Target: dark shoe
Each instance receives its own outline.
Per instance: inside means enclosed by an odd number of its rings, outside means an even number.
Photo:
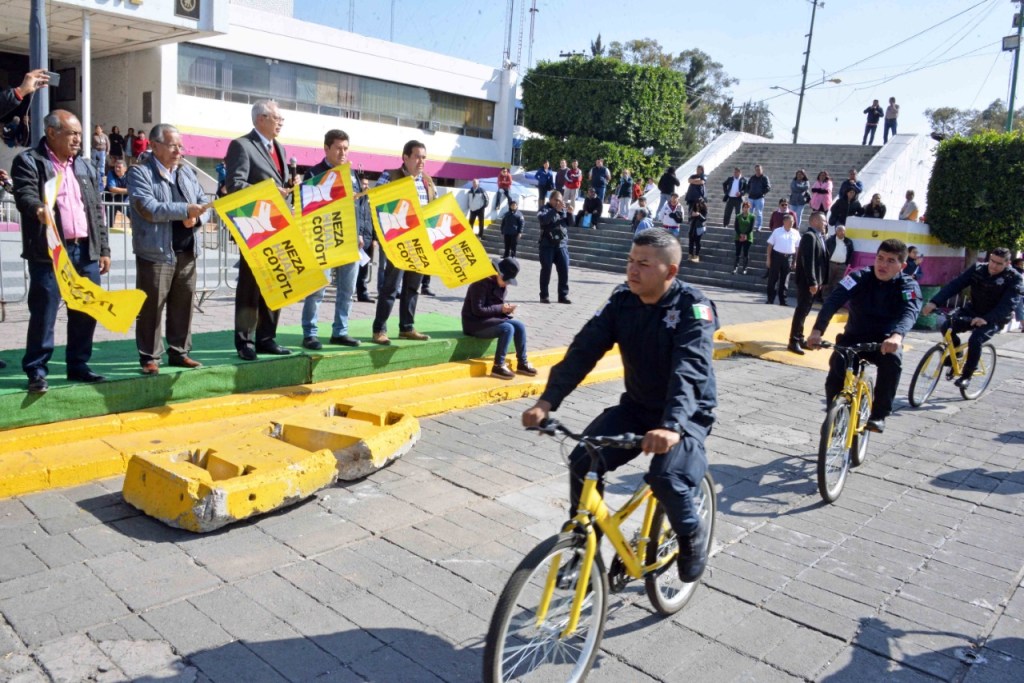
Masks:
[[[677,563],[680,580],[685,583],[692,583],[700,579],[707,565],[706,523],[702,521],[699,528],[689,538],[679,538],[679,554]]]
[[[249,347],[244,347],[238,350],[238,354],[241,359],[247,361],[255,361],[257,358],[257,353],[253,348]]]
[[[774,300],[770,299],[769,299],[764,302],[769,305],[770,305],[774,303]]]
[[[799,341],[793,341],[790,342],[787,348],[789,351],[797,355],[805,355],[804,351],[801,347]]]
[[[528,361],[517,363],[517,368],[516,372],[521,375],[530,376],[536,376],[538,373],[537,369],[531,364]]]
[[[787,306],[787,302],[784,300],[780,300],[779,303],[780,306]]]
[[[330,344],[335,345],[340,345],[352,347],[360,346],[361,342],[347,335],[340,336],[332,336],[329,341]]]
[[[37,394],[45,394],[48,390],[48,383],[45,377],[38,377],[30,378],[27,387],[28,393]]]
[[[506,363],[500,366],[496,364],[492,366],[491,376],[494,377],[504,379],[514,379],[515,374]]]
[[[420,292],[422,295],[431,296],[436,296],[436,295],[431,289],[427,288],[422,288]]]
[[[971,377],[961,376],[954,381],[954,385],[959,388],[964,390],[968,389],[971,381]]]
[[[202,367],[203,364],[187,356],[182,356],[177,358],[171,358],[169,361],[169,365],[176,367],[182,367],[192,369]]]
[[[865,426],[865,430],[880,434],[884,432],[885,424],[885,418],[873,418],[868,420]]]
[[[261,354],[276,355],[290,355],[291,351],[283,347],[276,343],[271,343],[267,344],[256,346],[256,352]]]
[[[357,296],[357,301],[364,303],[374,303],[375,301],[373,298],[366,294],[362,294]]]
[[[558,301],[559,304],[571,304],[572,302],[570,299],[566,298],[559,298]]]
[[[159,374],[159,362],[152,360],[142,364],[141,369],[142,374],[147,375],[155,375]]]
[[[543,304],[551,304],[550,299],[545,297],[542,297],[538,300]]]
[[[87,367],[86,367],[73,372],[68,371],[67,378],[70,381],[89,383],[95,383],[104,381],[106,378],[103,376],[94,372]]]
[[[390,340],[385,332],[374,332],[371,341],[376,344],[383,345],[390,345]]]
[[[414,328],[410,330],[400,331],[399,338],[408,340],[425,341],[430,339],[429,335],[417,332]]]
[[[303,339],[302,343],[302,347],[306,349],[313,350],[318,350],[322,349],[323,345],[316,336],[311,336]]]

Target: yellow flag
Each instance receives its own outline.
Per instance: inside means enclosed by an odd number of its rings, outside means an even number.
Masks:
[[[333,168],[302,183],[294,194],[296,219],[308,243],[312,246],[318,265],[322,268],[332,268],[359,260],[358,231],[350,165],[346,163]]]
[[[60,293],[69,309],[85,313],[112,332],[126,333],[136,319],[146,297],[145,292],[137,289],[113,291],[108,291],[79,274],[69,258],[60,239],[53,212],[53,208],[62,178],[60,174],[46,182],[44,187],[46,232],[48,245]]]
[[[442,268],[441,276],[445,285],[450,288],[466,285],[493,275],[495,271],[483,247],[478,238],[470,227],[464,214],[453,194],[445,194],[422,208],[422,213],[433,249]]]
[[[302,299],[328,284],[323,271],[319,266],[312,248],[306,241],[289,208],[271,178],[214,201],[214,207],[238,244],[241,256],[247,261],[269,309],[276,310]]]
[[[414,179],[407,176],[400,179],[371,189],[367,191],[373,223],[378,239],[388,258],[399,269],[425,274],[441,275],[444,271],[440,268],[432,248],[421,214],[418,194]]]

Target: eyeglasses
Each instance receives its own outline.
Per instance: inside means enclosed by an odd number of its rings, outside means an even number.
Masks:
[[[173,151],[185,152],[185,146],[180,143],[168,143],[161,141],[151,140],[151,142],[162,145]]]
[[[269,118],[279,123],[283,123],[286,119],[284,117],[279,115],[275,116],[270,114],[263,114],[264,117]]]

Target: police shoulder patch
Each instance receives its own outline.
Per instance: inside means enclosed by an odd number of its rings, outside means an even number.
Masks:
[[[704,304],[694,304],[692,307],[692,314],[695,319],[710,322],[714,320],[711,306]]]

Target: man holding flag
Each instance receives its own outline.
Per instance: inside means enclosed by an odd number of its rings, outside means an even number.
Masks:
[[[361,341],[348,336],[348,322],[352,304],[352,296],[356,287],[356,279],[359,272],[359,262],[355,261],[333,268],[336,290],[335,312],[330,345],[359,346]],[[306,172],[307,178],[315,178],[346,162],[350,142],[348,134],[341,130],[331,129],[325,134],[324,143],[325,158]],[[327,288],[323,288],[305,298],[302,313],[303,347],[310,350],[318,350],[323,347],[318,338],[318,312]],[[317,186],[302,185],[302,190],[316,194]],[[359,180],[352,171],[352,186],[359,188]],[[364,239],[361,234],[358,239],[360,249],[364,248]],[[363,217],[357,215],[357,219],[369,220],[369,216],[365,211]],[[326,184],[330,178],[330,173],[323,179],[322,184]],[[364,231],[365,225],[360,225],[360,233]]]
[[[388,259],[383,284],[378,294],[376,314],[372,327],[374,343],[384,345],[391,344],[386,328],[395,300],[398,287],[401,282],[401,292],[399,300],[399,312],[400,316],[399,337],[403,339],[422,341],[428,340],[430,336],[416,331],[414,327],[415,312],[419,291],[423,277],[420,273],[400,269]],[[422,142],[411,140],[403,148],[401,168],[383,172],[377,182],[378,186],[408,176],[414,179],[420,204],[425,205],[434,200],[437,192],[433,181],[425,171],[426,149]],[[386,240],[389,228],[402,229],[405,213],[388,217],[394,219],[395,225],[380,225]]]
[[[65,110],[55,110],[44,118],[45,136],[35,148],[24,151],[13,161],[12,172],[16,205],[21,215],[23,251],[22,256],[28,263],[30,281],[28,295],[29,322],[22,366],[28,378],[28,390],[32,393],[46,393],[48,365],[54,349],[54,326],[61,295],[47,239],[45,183],[57,175],[63,177],[58,186],[53,214],[61,247],[77,274],[98,286],[101,275],[110,269],[110,248],[95,173],[89,161],[78,156],[82,141],[82,126],[75,115]],[[69,306],[68,315],[66,358],[68,380],[91,383],[106,379],[89,368],[96,319]]]

